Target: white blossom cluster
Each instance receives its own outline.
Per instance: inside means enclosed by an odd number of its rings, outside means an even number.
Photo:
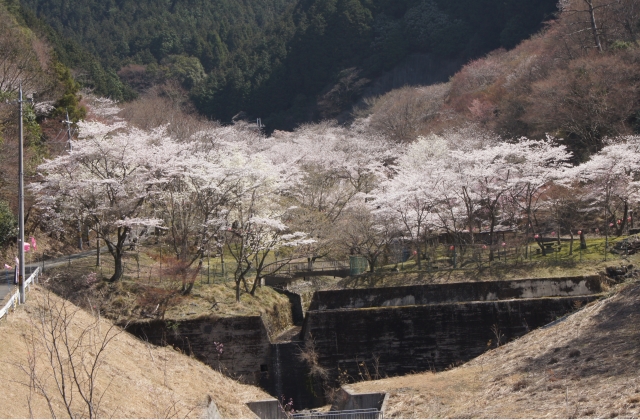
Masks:
[[[558,203],[553,191],[587,191],[585,200],[594,208],[608,207],[615,198],[626,203],[637,202],[640,178],[640,137],[615,139],[583,165],[570,166],[571,154],[552,138],[533,140],[524,138],[508,142],[473,127],[420,138],[408,145],[398,145],[356,124],[351,129],[327,123],[304,126],[292,132],[276,132],[269,138],[243,125],[211,127],[185,139],[170,138],[165,127],[144,131],[115,118],[117,105],[103,100],[99,118],[79,124],[80,136],[72,151],[40,165],[42,181],[31,185],[51,230],[62,230],[80,220],[106,242],[115,259],[121,255],[124,241],[135,226],[161,226],[170,232],[176,256],[185,259],[201,254],[204,244],[236,244],[229,248],[240,267],[236,277],[241,282],[249,271],[264,268],[267,254],[282,249],[297,249],[309,256],[328,255],[335,250],[331,241],[346,244],[354,251],[376,257],[391,239],[401,237],[416,244],[435,233],[469,234],[472,242],[475,232],[494,232],[505,227],[532,232],[539,227],[535,214]]]

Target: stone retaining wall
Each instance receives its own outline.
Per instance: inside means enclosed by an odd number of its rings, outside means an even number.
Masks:
[[[171,345],[181,349],[185,353],[194,355],[201,361],[233,377],[239,377],[244,382],[254,384],[264,383],[266,379],[270,348],[270,340],[261,316],[248,316],[247,317],[203,318],[180,321],[156,320],[131,324],[127,327],[127,331],[156,345]],[[221,356],[216,350],[214,342],[223,343],[224,349]]]

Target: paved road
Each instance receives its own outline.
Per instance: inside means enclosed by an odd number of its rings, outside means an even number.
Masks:
[[[46,260],[44,263],[45,270],[51,268],[63,265],[75,260],[89,256],[95,255],[96,253],[95,249],[90,250],[75,254],[54,259]],[[14,270],[6,270],[2,269],[0,276],[0,303],[4,301],[5,297],[14,290],[13,280]],[[42,261],[25,265],[26,278],[28,278],[33,271],[38,267],[42,268]],[[106,247],[101,249],[102,254],[108,252]]]
[[[2,270],[2,274],[0,286],[0,303],[2,303],[7,295],[13,290],[13,284],[9,285],[8,282],[9,281],[12,283],[13,277],[13,271]],[[6,280],[8,275],[9,280]],[[0,308],[2,307],[0,304]]]

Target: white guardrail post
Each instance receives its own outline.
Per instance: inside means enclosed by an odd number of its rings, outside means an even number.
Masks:
[[[11,308],[16,306],[19,301],[19,291],[15,291],[11,296],[6,304],[0,310],[0,320],[7,314]],[[24,283],[25,287],[29,287],[30,291],[30,283],[38,283],[38,277],[40,273],[40,269],[38,266],[35,270]]]

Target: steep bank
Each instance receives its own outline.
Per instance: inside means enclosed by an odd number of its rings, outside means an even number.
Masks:
[[[640,414],[640,351],[637,346],[640,339],[640,284],[634,282],[622,286],[622,290],[609,298],[589,304],[582,310],[550,327],[539,329],[515,341],[488,352],[460,367],[441,373],[425,373],[349,385],[355,392],[391,392],[385,417],[420,418],[443,417],[521,418],[636,417]]]
[[[269,396],[256,387],[239,384],[207,366],[168,347],[157,347],[144,342],[126,333],[121,333],[114,338],[106,348],[98,373],[96,391],[102,396],[98,416],[103,417],[134,418],[160,418],[172,416],[180,417],[201,418],[207,409],[208,395],[213,399],[222,417],[249,418],[254,417],[244,404],[249,401],[265,398]],[[8,386],[0,395],[0,416],[7,418],[52,417],[42,393],[32,393],[31,398],[31,412],[28,404],[29,388],[21,384],[29,382],[29,376],[22,370],[29,367],[27,343],[39,320],[38,314],[48,293],[36,286],[28,295],[28,303],[0,322],[0,359],[3,363],[0,372],[0,381]],[[37,369],[46,391],[51,397],[56,417],[65,416],[64,406],[54,383],[44,349],[36,346]],[[68,311],[75,313],[67,329],[72,340],[77,340],[79,336],[96,318],[66,301]],[[64,301],[51,293],[51,300],[54,305],[62,305]],[[83,412],[77,393],[74,411]],[[111,324],[108,320],[101,320],[102,334]]]

